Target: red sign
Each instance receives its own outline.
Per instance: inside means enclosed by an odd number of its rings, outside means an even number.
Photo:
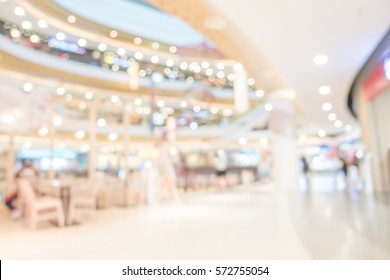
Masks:
[[[389,58],[387,58],[376,67],[364,82],[363,85],[364,94],[365,98],[369,101],[373,99],[381,93],[387,88],[390,87],[390,81],[387,77],[385,70],[385,67],[388,67],[388,64],[390,60]]]

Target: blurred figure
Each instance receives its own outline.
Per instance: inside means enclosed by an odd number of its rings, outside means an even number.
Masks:
[[[302,169],[306,184],[306,188],[309,189],[310,185],[310,168],[308,163],[305,157],[303,156],[301,156],[301,163]]]
[[[32,162],[29,160],[22,160],[22,166],[17,172],[15,175],[16,179],[20,178],[24,178],[25,179],[29,182],[31,187],[33,188],[35,193],[39,194],[38,187],[39,171],[32,166]],[[21,213],[16,207],[14,204],[15,201],[18,197],[18,191],[16,188],[16,191],[10,194],[6,199],[5,203],[8,208],[11,212],[11,218],[13,219],[17,219],[21,217]]]
[[[227,171],[227,162],[225,152],[222,150],[218,150],[214,158],[214,166],[217,178],[217,182],[220,189],[223,189],[227,187],[227,181],[226,177]]]

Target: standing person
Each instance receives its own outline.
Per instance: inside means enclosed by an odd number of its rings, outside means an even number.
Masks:
[[[38,185],[39,171],[32,166],[32,162],[29,160],[22,160],[22,167],[19,169],[15,175],[15,178],[22,178],[26,179],[34,190],[34,192],[38,193]],[[11,218],[16,219],[20,218],[21,214],[16,208],[13,203],[18,197],[18,190],[16,190],[16,191],[10,194],[6,199],[5,203],[11,212]]]
[[[306,184],[307,189],[308,189],[310,185],[309,178],[310,168],[308,163],[305,157],[303,156],[302,155],[301,160],[302,170],[305,178]]]
[[[218,150],[214,158],[214,166],[217,178],[217,182],[220,189],[223,189],[227,187],[227,181],[226,177],[227,169],[227,162],[225,152],[222,150]]]

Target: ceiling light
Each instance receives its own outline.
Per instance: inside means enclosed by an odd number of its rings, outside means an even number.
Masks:
[[[204,69],[205,69],[209,68],[210,64],[208,61],[204,61],[201,63],[201,67]]]
[[[135,53],[134,56],[137,60],[141,60],[143,57],[143,53],[138,51],[138,52]]]
[[[139,76],[141,77],[145,77],[146,75],[146,71],[144,69],[140,69],[142,70],[139,70]]]
[[[48,27],[48,23],[44,20],[42,19],[38,21],[38,26],[41,28],[47,28]]]
[[[110,68],[115,72],[117,72],[119,70],[119,66],[118,65],[114,65]]]
[[[62,87],[58,87],[56,91],[58,95],[64,95],[65,93],[65,89]]]
[[[28,82],[24,84],[23,87],[24,92],[28,93],[32,91],[33,87],[33,84],[29,82]]]
[[[162,74],[159,72],[153,72],[151,76],[151,78],[154,83],[158,83],[162,82],[164,78],[163,74]]]
[[[255,80],[253,78],[249,78],[247,81],[248,85],[250,86],[254,86],[255,84]]]
[[[22,28],[29,30],[32,28],[31,22],[27,21],[23,21],[21,27],[22,25]]]
[[[240,137],[238,140],[239,144],[242,145],[242,146],[247,144],[247,139],[243,137]]]
[[[174,66],[174,60],[172,59],[168,59],[166,62],[166,66],[170,67]]]
[[[126,50],[123,48],[118,48],[117,53],[119,56],[125,55],[126,54]]]
[[[106,124],[106,120],[102,118],[101,118],[97,120],[97,125],[100,127],[104,127]]]
[[[38,131],[38,135],[41,136],[46,136],[48,134],[49,130],[47,127],[41,127]]]
[[[116,141],[118,137],[118,135],[117,134],[112,132],[112,134],[111,132],[108,136],[109,141]]]
[[[66,39],[66,35],[62,32],[58,32],[56,35],[56,39],[62,41],[60,40],[65,40]]]
[[[319,65],[323,65],[327,63],[328,61],[328,59],[326,55],[316,55],[313,59],[314,64]]]
[[[186,79],[187,83],[192,84],[194,82],[194,78],[190,76],[191,77],[187,77]]]
[[[182,108],[186,108],[188,106],[188,102],[186,100],[182,100],[180,103],[180,105]]]
[[[104,43],[99,43],[98,47],[99,51],[103,52],[107,49],[107,45]]]
[[[183,70],[187,70],[188,68],[188,63],[184,62],[183,61],[180,65],[180,69]]]
[[[80,110],[85,110],[87,105],[86,104],[85,102],[80,102],[78,106]]]
[[[331,103],[325,102],[327,103],[323,103],[322,108],[322,110],[327,112],[332,110],[333,107]]]
[[[217,73],[217,77],[221,79],[225,77],[225,75],[224,71],[218,71]]]
[[[34,34],[30,36],[30,41],[33,43],[39,43],[40,41],[40,37],[38,35]]]
[[[143,105],[142,104],[143,102],[141,98],[137,98],[134,100],[134,104],[137,106]]]
[[[328,120],[331,121],[335,121],[337,119],[337,115],[335,113],[332,113],[328,114]]]
[[[18,6],[18,8],[17,6],[14,10],[15,15],[20,16],[24,16],[25,14],[25,10],[22,8]]]
[[[154,56],[151,57],[151,62],[156,64],[157,63],[159,62],[159,57],[154,55]]]
[[[345,125],[345,131],[348,132],[352,131],[352,126],[350,124],[346,124],[348,125]]]
[[[160,100],[157,102],[157,106],[160,108],[164,107],[165,106],[165,102],[162,100]]]
[[[200,112],[201,111],[201,107],[199,105],[195,105],[193,108],[193,111],[196,112]]]
[[[319,93],[322,95],[327,95],[331,92],[331,88],[328,86],[321,86],[319,89]]]
[[[225,64],[221,62],[217,64],[217,68],[220,70],[223,70],[225,68]]]
[[[227,77],[229,81],[234,81],[235,79],[235,75],[232,73],[230,73],[230,75],[229,73]]]
[[[81,130],[80,130],[76,132],[74,136],[75,136],[76,139],[80,140],[84,138],[85,136],[85,132]]]
[[[112,97],[111,95],[110,101],[113,103],[117,103],[119,101],[119,97],[117,95],[113,95]]]
[[[243,65],[240,63],[235,63],[233,67],[235,71],[242,71],[243,69]]]
[[[265,106],[265,110],[269,112],[273,110],[273,105],[269,103],[266,103]]]
[[[16,38],[20,38],[21,34],[19,30],[15,28],[13,28],[10,33],[11,37]]]
[[[154,49],[158,49],[160,46],[161,45],[157,42],[153,42],[152,44],[152,48]]]
[[[210,111],[212,114],[217,114],[219,110],[217,107],[212,107],[211,106]]]
[[[134,42],[136,45],[140,45],[142,43],[142,39],[138,37],[137,36],[134,40]]]
[[[199,125],[198,124],[197,122],[191,122],[190,125],[190,129],[195,130],[197,129]]]
[[[334,123],[334,126],[337,128],[341,128],[343,124],[342,121],[338,120],[337,119]]]
[[[205,70],[205,74],[208,76],[214,75],[213,74],[213,70],[210,68],[209,68]]]
[[[69,15],[67,19],[69,23],[73,24],[74,23],[76,22],[76,17],[73,15]]]
[[[169,51],[171,53],[176,53],[177,51],[177,47],[175,46],[170,46]]]
[[[54,117],[52,122],[54,126],[55,126],[57,127],[62,125],[63,121],[63,119],[59,116],[55,116],[57,117]]]
[[[256,92],[256,96],[260,98],[262,98],[264,95],[265,94],[263,90],[257,90]]]
[[[85,93],[85,97],[87,100],[91,100],[94,96],[95,95],[91,92],[89,91]]]
[[[264,146],[267,145],[268,145],[269,141],[268,138],[264,137],[262,137],[261,139],[260,137],[259,143]]]
[[[78,45],[81,47],[85,47],[87,45],[87,41],[85,39],[81,38],[78,40]]]
[[[112,38],[116,38],[118,36],[118,32],[114,30],[112,30],[111,32],[110,30],[109,36]]]
[[[318,136],[321,137],[325,137],[326,135],[326,131],[322,129],[321,128],[318,132]]]

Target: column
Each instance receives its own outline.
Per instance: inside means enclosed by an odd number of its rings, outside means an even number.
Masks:
[[[14,186],[14,174],[15,160],[14,141],[14,136],[11,134],[9,137],[9,142],[7,156],[6,174],[6,178],[7,188],[8,190]]]
[[[271,146],[273,163],[273,170],[272,175],[275,185],[278,190],[299,190],[299,159],[297,149],[295,134],[295,92],[290,89],[282,89],[269,93],[268,101],[272,106],[270,114],[269,128],[272,134],[272,142]]]
[[[89,108],[89,146],[90,146],[88,158],[88,177],[90,184],[95,179],[96,175],[96,152],[97,140],[96,142],[97,134],[97,110],[98,100],[93,100],[90,105]]]

